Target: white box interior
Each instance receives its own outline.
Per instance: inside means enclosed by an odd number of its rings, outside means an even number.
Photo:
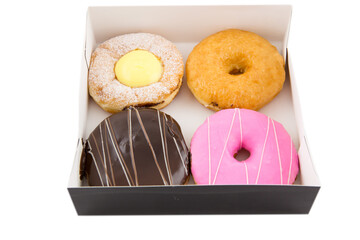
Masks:
[[[108,39],[122,34],[136,32],[148,32],[161,35],[174,43],[183,55],[184,61],[197,43],[206,37],[216,32],[230,28],[236,28],[255,32],[268,40],[275,45],[281,54],[286,58],[287,43],[291,14],[291,6],[197,6],[157,7],[90,7],[87,14],[86,38],[80,89],[80,99],[79,138],[87,139],[88,136],[99,123],[110,114],[102,110],[89,96],[87,90],[87,74],[91,54],[97,45]],[[259,111],[282,123],[291,136],[298,151],[300,160],[300,172],[295,185],[314,186],[319,186],[319,181],[312,163],[305,137],[295,81],[290,61],[287,76],[283,89],[277,97]],[[181,127],[186,141],[189,147],[191,138],[196,129],[204,122],[206,118],[214,112],[200,105],[190,92],[186,83],[186,76],[179,93],[171,103],[162,110],[174,117]],[[79,164],[81,145],[79,143],[68,187],[78,187],[82,185],[79,179]]]

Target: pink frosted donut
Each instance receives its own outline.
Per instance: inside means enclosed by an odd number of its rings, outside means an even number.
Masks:
[[[193,136],[191,143],[191,170],[196,184],[293,184],[299,169],[298,155],[290,136],[282,125],[263,114],[255,111],[244,109],[226,109],[218,112],[212,115],[198,128]],[[250,152],[250,156],[246,160],[240,161],[236,160],[234,156],[242,147]]]

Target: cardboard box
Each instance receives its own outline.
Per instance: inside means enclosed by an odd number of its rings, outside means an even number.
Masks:
[[[86,35],[81,79],[80,94],[79,140],[76,151],[74,163],[69,182],[68,190],[79,215],[153,214],[196,214],[275,213],[308,213],[320,188],[320,184],[311,159],[304,131],[294,74],[291,65],[287,44],[291,15],[291,6],[278,5],[274,6],[165,6],[143,7],[90,7],[87,14]],[[83,142],[97,125],[110,114],[102,110],[89,96],[87,90],[87,84],[88,68],[91,54],[98,44],[111,38],[122,34],[136,32],[148,32],[161,35],[176,44],[185,60],[192,49],[199,41],[212,34],[228,28],[236,28],[255,32],[270,41],[286,59],[286,68],[287,76],[283,89],[277,97],[259,111],[283,124],[291,136],[298,151],[300,162],[300,172],[294,185],[287,186],[277,185],[196,185],[192,184],[181,186],[99,187],[89,187],[79,179],[79,169],[81,156],[83,152]],[[177,97],[163,111],[171,115],[177,120],[181,127],[188,146],[194,132],[213,112],[200,105],[189,91],[184,76],[184,83]]]

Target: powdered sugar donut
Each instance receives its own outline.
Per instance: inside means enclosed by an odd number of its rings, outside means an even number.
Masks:
[[[111,113],[115,113],[120,111],[129,106],[142,106],[160,109],[168,105],[176,95],[181,87],[184,67],[182,57],[179,51],[173,43],[161,36],[148,33],[131,33],[118,36],[110,39],[100,44],[92,53],[88,77],[89,93],[97,104],[105,110]],[[139,75],[144,74],[144,67],[155,72],[149,75],[155,75],[159,76],[155,79],[147,79],[148,75],[133,77],[135,70]],[[127,81],[120,80],[116,70],[119,69],[119,73],[124,75]],[[131,56],[132,61],[129,62],[129,55],[138,52],[137,56]],[[152,64],[157,64],[160,66],[157,72]],[[119,62],[124,63],[123,67],[119,67]],[[128,56],[126,60],[123,57]],[[139,79],[142,80],[139,84]]]
[[[226,109],[218,112],[212,115],[198,128],[193,136],[191,143],[191,168],[194,179],[197,184],[292,184],[296,177],[299,169],[298,154],[290,136],[282,125],[265,115],[255,111],[243,109]],[[250,152],[250,157],[245,160],[241,161],[236,160],[234,156],[242,147]]]

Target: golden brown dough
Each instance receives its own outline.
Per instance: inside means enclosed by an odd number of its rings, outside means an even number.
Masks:
[[[255,110],[259,109],[272,100],[281,90],[285,79],[284,62],[283,58],[278,52],[276,48],[265,39],[254,33],[236,29],[228,29],[214,34],[204,39],[195,47],[187,59],[186,66],[187,83],[191,91],[199,102],[208,108],[216,111],[228,108],[243,108]]]

